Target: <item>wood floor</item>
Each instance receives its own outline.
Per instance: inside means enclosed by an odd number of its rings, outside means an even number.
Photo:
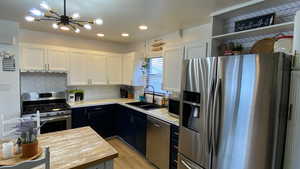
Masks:
[[[114,169],[156,169],[155,167],[150,164],[147,160],[138,153],[133,150],[127,145],[117,138],[112,138],[114,139],[107,140],[119,153],[119,157],[114,160]]]

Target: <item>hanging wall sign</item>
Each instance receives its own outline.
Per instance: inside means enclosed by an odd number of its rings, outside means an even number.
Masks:
[[[275,13],[270,13],[272,14],[269,14],[252,18],[235,22],[235,32],[237,32],[252,29],[262,27],[273,25],[274,25],[275,21]]]

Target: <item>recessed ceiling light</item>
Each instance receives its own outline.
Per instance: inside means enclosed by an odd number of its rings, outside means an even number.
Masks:
[[[25,20],[29,22],[31,22],[35,21],[35,18],[31,16],[25,16]]]
[[[141,30],[147,30],[148,28],[148,26],[144,25],[140,25],[139,28]]]
[[[103,37],[106,36],[102,33],[98,33],[97,36],[99,37]]]
[[[60,29],[64,31],[69,31],[71,29],[69,27],[65,26],[61,26]]]
[[[96,20],[95,18],[94,23],[98,25],[102,25],[103,24],[103,20],[99,18],[97,19]]]
[[[127,33],[122,33],[121,36],[125,37],[129,37],[129,34]]]

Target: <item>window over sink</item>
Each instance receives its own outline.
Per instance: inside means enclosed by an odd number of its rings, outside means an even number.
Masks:
[[[146,77],[146,81],[147,85],[150,85],[154,87],[155,91],[155,93],[160,94],[165,94],[168,92],[162,89],[163,79],[163,68],[164,58],[162,57],[156,57],[154,58],[149,58],[147,61],[147,66],[146,73],[147,71]],[[149,91],[153,89],[149,88],[146,90]]]

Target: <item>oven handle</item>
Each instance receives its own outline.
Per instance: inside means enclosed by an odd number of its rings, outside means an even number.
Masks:
[[[65,115],[65,116],[51,117],[41,118],[41,122],[49,122],[60,121],[68,119],[72,116],[70,115]]]

